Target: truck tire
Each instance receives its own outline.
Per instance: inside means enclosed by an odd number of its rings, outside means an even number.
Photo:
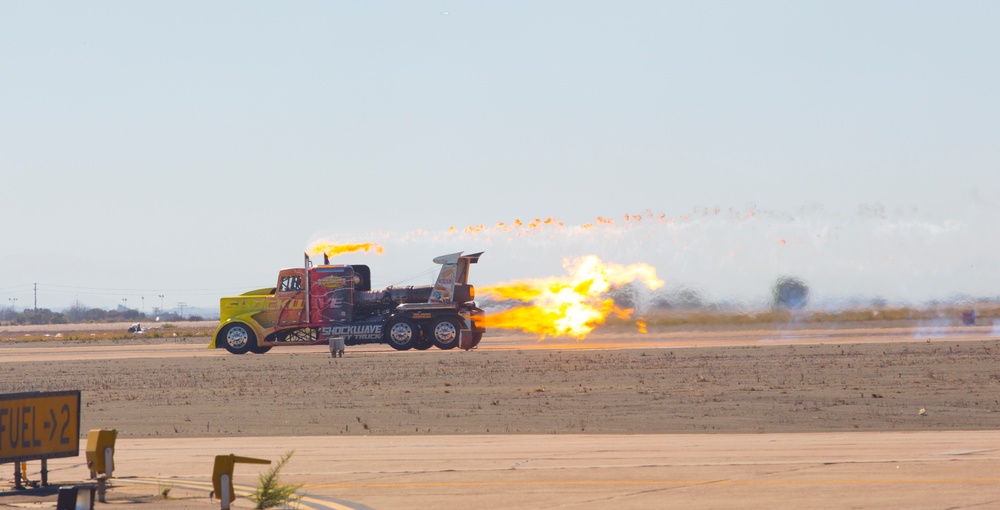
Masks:
[[[434,345],[441,349],[446,350],[452,349],[458,346],[461,328],[461,324],[457,319],[449,317],[444,317],[432,321],[427,336],[430,338]]]
[[[271,346],[261,346],[255,345],[255,346],[251,348],[251,352],[255,354],[262,354],[267,353],[270,349],[271,351]]]
[[[221,341],[226,350],[233,354],[244,354],[256,347],[256,338],[252,329],[248,326],[242,323],[232,323],[223,328],[216,339],[217,343]]]
[[[421,333],[419,328],[414,321],[404,317],[397,317],[392,319],[386,324],[385,331],[385,341],[392,347],[397,350],[407,350],[416,346],[421,340]]]
[[[433,343],[425,334],[421,334],[420,342],[414,344],[413,348],[417,350],[426,350],[433,347]]]
[[[473,333],[472,341],[471,345],[469,349],[465,349],[468,350],[474,348],[478,345],[483,337],[483,333],[479,332],[475,332],[477,333]]]

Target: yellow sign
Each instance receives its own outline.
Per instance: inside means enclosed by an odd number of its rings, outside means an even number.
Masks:
[[[0,463],[46,458],[79,456],[80,418],[80,391],[64,391],[62,392],[33,392],[0,394]]]

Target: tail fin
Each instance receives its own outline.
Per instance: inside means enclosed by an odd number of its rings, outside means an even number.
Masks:
[[[477,262],[483,252],[462,256],[462,252],[439,256],[432,261],[442,265],[442,267],[431,294],[429,303],[452,303],[454,298],[454,290],[456,283],[465,285],[468,281],[469,265]]]

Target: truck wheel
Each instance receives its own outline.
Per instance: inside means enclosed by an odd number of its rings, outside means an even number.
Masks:
[[[251,348],[251,352],[255,354],[263,354],[271,350],[271,346],[259,346],[255,345],[255,346]]]
[[[459,336],[461,329],[460,323],[455,318],[443,318],[432,322],[431,330],[429,335],[434,345],[441,349],[447,350],[455,348],[459,342]]]
[[[420,342],[420,331],[416,324],[410,319],[403,317],[398,317],[389,321],[385,329],[386,341],[390,346],[397,350],[407,350],[412,348]]]
[[[233,354],[244,354],[256,346],[256,341],[255,334],[249,326],[241,323],[234,323],[227,326],[221,330],[217,338],[217,342],[221,340],[226,350]]]

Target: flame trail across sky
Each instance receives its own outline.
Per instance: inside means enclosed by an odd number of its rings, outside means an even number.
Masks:
[[[451,251],[487,251],[487,256],[473,274],[478,289],[502,282],[530,279],[541,280],[564,272],[560,265],[563,260],[592,254],[605,261],[623,264],[643,263],[655,268],[668,282],[659,293],[693,289],[705,301],[752,307],[767,305],[772,284],[784,274],[801,278],[810,286],[810,306],[834,308],[881,301],[903,304],[953,300],[962,296],[987,297],[999,295],[1000,264],[993,262],[990,233],[1000,226],[1000,216],[985,213],[992,208],[971,201],[967,209],[931,211],[908,208],[887,209],[877,204],[862,205],[852,210],[828,210],[821,205],[806,206],[794,211],[772,211],[750,206],[739,208],[701,208],[677,216],[650,211],[596,217],[574,222],[547,216],[450,227],[437,230],[385,231],[363,236],[388,248],[375,277],[385,284],[398,284],[413,273],[411,269],[392,274],[393,266],[412,267],[413,256],[430,258]]]

